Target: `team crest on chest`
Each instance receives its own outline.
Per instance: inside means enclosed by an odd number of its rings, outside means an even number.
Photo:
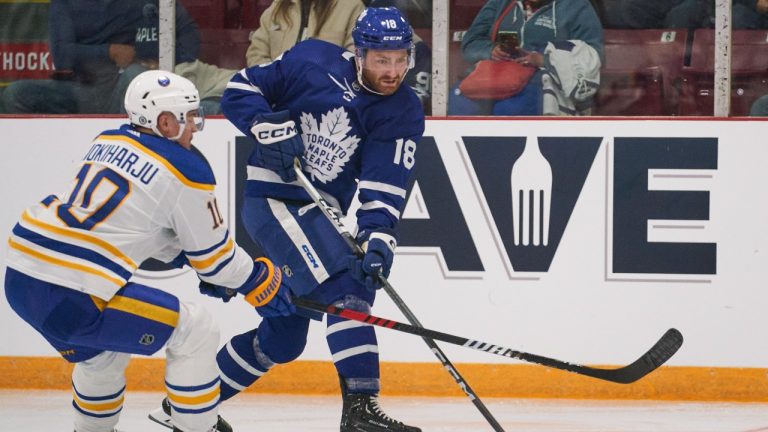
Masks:
[[[356,135],[350,134],[352,130],[348,114],[343,107],[339,107],[322,114],[319,122],[311,113],[301,113],[301,119],[302,138],[306,146],[305,157],[305,171],[311,174],[313,178],[325,183],[332,181],[337,177],[356,149],[360,140]]]

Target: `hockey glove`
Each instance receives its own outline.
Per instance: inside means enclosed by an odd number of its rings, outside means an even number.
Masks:
[[[292,182],[297,179],[293,168],[294,158],[302,158],[305,148],[294,121],[290,120],[288,110],[273,113],[263,114],[257,118],[251,130],[258,143],[255,155],[260,165],[277,173],[284,182]]]
[[[255,260],[255,265],[251,277],[237,291],[244,295],[246,301],[256,308],[257,313],[265,318],[283,316],[287,316],[293,314],[296,310],[290,299],[290,290],[282,276],[282,272],[279,267],[275,267],[269,259],[263,257]]]
[[[383,232],[373,232],[363,244],[362,248],[366,253],[361,257],[354,257],[350,264],[350,271],[353,277],[365,285],[367,289],[373,291],[382,287],[382,282],[378,276],[388,277],[393,261],[396,241],[394,236]]]
[[[200,293],[208,296],[221,299],[225,303],[229,301],[233,297],[237,295],[238,291],[232,288],[229,288],[212,284],[201,280],[199,284],[199,289]]]
[[[190,265],[187,257],[186,256],[185,252],[182,251],[171,261],[166,264],[170,265],[173,268],[182,268],[186,265]]]

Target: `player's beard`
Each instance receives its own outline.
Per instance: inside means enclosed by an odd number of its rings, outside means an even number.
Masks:
[[[365,73],[363,77],[367,84],[377,93],[387,96],[394,94],[400,87],[404,79],[405,74],[381,76],[372,81]]]

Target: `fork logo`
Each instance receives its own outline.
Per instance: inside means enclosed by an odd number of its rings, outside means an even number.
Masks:
[[[463,141],[478,183],[474,189],[481,192],[478,196],[490,225],[497,244],[503,245],[508,273],[521,272],[546,272],[549,268],[602,141],[602,137],[465,137]]]
[[[552,193],[552,171],[548,161],[542,154],[536,137],[528,137],[523,154],[513,164],[511,176],[513,234],[515,247],[521,245],[548,246],[551,199]]]
[[[465,154],[466,169],[474,174],[472,188],[481,207],[510,277],[516,272],[546,272],[549,268],[601,143],[603,137],[549,137],[463,136],[459,145]],[[444,275],[459,278],[472,278],[486,271],[470,231],[470,223],[460,201],[473,202],[472,198],[458,196],[451,181],[448,167],[443,164],[434,137],[425,136],[419,143],[419,157],[422,162],[415,165],[414,184],[409,190],[404,211],[399,226],[398,253],[411,246],[411,254],[424,253],[437,255]]]

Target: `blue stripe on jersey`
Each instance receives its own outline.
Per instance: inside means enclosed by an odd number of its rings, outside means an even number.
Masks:
[[[207,412],[215,408],[219,405],[218,402],[216,403],[211,405],[207,407],[200,409],[190,409],[180,408],[174,404],[170,404],[173,406],[173,410],[179,413],[186,414],[198,414],[202,413]]]
[[[47,207],[51,205],[54,201],[58,199],[59,198],[55,195],[49,195],[41,201],[42,204]]]
[[[184,254],[188,256],[199,256],[207,254],[214,250],[219,248],[226,243],[229,238],[229,231],[227,230],[223,239],[218,243],[206,249],[194,251],[185,251]]]
[[[90,249],[52,239],[25,228],[18,223],[13,229],[13,233],[17,236],[26,240],[53,251],[86,260],[99,266],[107,269],[113,272],[126,281],[132,276],[132,272],[126,270],[119,264]]]
[[[209,389],[219,382],[221,378],[217,377],[212,381],[205,384],[193,386],[183,386],[173,385],[165,381],[165,385],[169,388],[176,391],[187,392],[192,392],[200,390],[204,390]]]
[[[97,401],[115,399],[119,396],[124,392],[126,388],[125,386],[117,392],[111,395],[105,396],[100,396],[94,397],[86,396],[80,393],[72,382],[72,387],[74,391],[78,398],[84,401]]]
[[[163,158],[174,167],[185,177],[192,182],[213,185],[217,184],[212,170],[206,158],[195,148],[188,150],[174,142],[164,138],[138,132],[129,125],[123,125],[117,130],[104,131],[101,135],[114,136],[124,136],[137,141]]]
[[[233,260],[237,251],[234,247],[229,257],[224,260],[215,268],[211,271],[207,273],[202,273],[198,276],[207,277],[211,277],[217,274],[226,266]]]

